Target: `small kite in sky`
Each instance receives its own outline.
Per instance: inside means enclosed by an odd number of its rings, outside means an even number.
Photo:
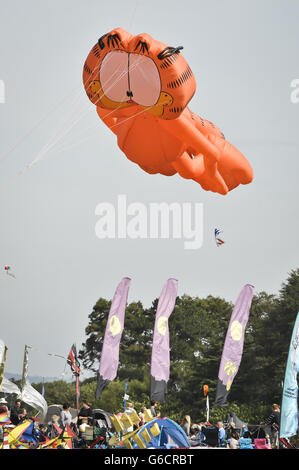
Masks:
[[[218,230],[220,229],[215,228],[215,239],[217,247],[218,247],[225,243],[223,240],[218,237],[221,232],[222,234],[222,231]]]
[[[7,265],[5,265],[4,268],[8,276],[9,275],[12,277],[16,278],[15,276],[11,271],[11,267]]]

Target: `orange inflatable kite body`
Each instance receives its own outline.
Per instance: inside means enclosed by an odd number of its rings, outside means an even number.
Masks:
[[[147,34],[133,36],[119,27],[108,34],[101,37],[89,54],[84,65],[83,76],[84,84],[88,97],[97,107],[97,112],[105,124],[116,134],[119,147],[132,162],[136,163],[145,171],[151,174],[160,173],[169,176],[179,173],[183,178],[191,179],[199,183],[203,189],[225,194],[240,184],[250,183],[253,178],[252,168],[244,156],[225,139],[221,131],[212,123],[197,116],[187,106],[196,90],[195,78],[189,66],[180,52],[182,47],[173,48],[155,40]]]

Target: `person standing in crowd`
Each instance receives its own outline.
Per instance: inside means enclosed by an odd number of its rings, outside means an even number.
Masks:
[[[206,438],[202,431],[202,427],[204,426],[204,423],[199,423],[201,424],[193,424],[191,427],[190,432],[190,436],[188,437],[188,441],[191,447],[198,446],[202,445],[204,442]]]
[[[157,415],[156,411],[155,409],[158,404],[156,401],[151,401],[151,403],[150,410],[153,417],[156,417]]]
[[[81,409],[79,412],[77,425],[79,426],[82,424],[82,420],[87,418],[87,422],[90,426],[92,424],[92,420],[93,414],[91,406],[87,400],[83,400]]]
[[[20,420],[20,416],[22,413],[21,404],[21,400],[19,399],[18,398],[15,402],[14,408],[13,406],[10,413],[10,419],[12,423],[12,424],[17,425],[20,423],[21,419]]]
[[[239,440],[240,436],[239,435],[236,431],[232,431],[230,437],[227,442],[227,448],[232,449],[238,449],[239,447]]]
[[[129,402],[127,403],[127,407],[125,411],[125,413],[129,416],[132,412],[136,411],[134,409],[134,407],[133,403]],[[134,426],[131,426],[127,428],[128,433],[129,432],[132,432],[134,430]]]
[[[60,414],[60,421],[62,426],[70,425],[72,421],[72,416],[70,412],[70,404],[68,403],[64,403],[63,405],[63,409]]]
[[[138,414],[139,416],[141,425],[144,425],[145,423],[145,418],[144,414],[146,411],[146,407],[142,407],[140,413]]]
[[[0,414],[4,413],[8,413],[7,400],[6,402],[5,398],[1,398],[0,401]]]
[[[275,447],[275,448],[279,448],[279,435],[280,415],[280,408],[278,404],[274,403],[273,405],[272,403],[272,411],[270,415],[268,417],[263,424],[265,425],[269,425],[272,427],[273,435],[273,443]]]
[[[279,426],[280,420],[280,408],[278,404],[273,404],[272,407],[272,411],[271,413],[265,421],[264,424],[267,425],[271,425],[275,424],[275,425]]]
[[[219,421],[218,421],[216,425],[217,429],[218,427],[219,435],[219,439],[220,445],[224,445],[226,436],[226,434],[225,430],[223,426],[223,422]]]
[[[134,404],[132,402],[128,402],[127,405],[125,412],[129,415],[130,414],[135,411],[134,408]]]
[[[59,416],[54,414],[53,416],[52,414],[51,420],[48,424],[48,437],[51,439],[57,436],[57,427],[59,427]]]
[[[245,432],[248,432],[248,428],[247,425],[243,424],[245,425],[242,425],[241,432],[241,437],[244,437]]]
[[[191,421],[191,417],[189,415],[185,415],[185,416],[182,423],[181,424],[182,429],[183,429],[188,437],[190,436]]]
[[[79,436],[85,443],[86,441],[86,429],[89,427],[88,422],[88,418],[82,418],[81,420],[81,424],[79,426]]]
[[[26,408],[22,408],[21,411],[22,412],[18,415],[20,420],[19,422],[25,421],[28,417],[27,415],[27,411]]]

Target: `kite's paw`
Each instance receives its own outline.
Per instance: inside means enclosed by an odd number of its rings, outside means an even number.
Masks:
[[[198,179],[197,181],[201,186],[204,190],[208,190],[214,192],[224,195],[226,195],[227,194],[229,190],[224,180],[218,170],[211,172],[210,170],[206,170]]]
[[[249,184],[253,179],[253,171],[250,164],[241,152],[237,149],[229,142],[216,136],[209,135],[209,140],[216,146],[220,153],[219,161],[217,166],[218,170],[226,184],[229,191],[241,184]]]

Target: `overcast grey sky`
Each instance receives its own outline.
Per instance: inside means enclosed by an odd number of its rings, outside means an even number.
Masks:
[[[132,278],[128,301],[141,300],[146,307],[160,294],[163,284],[169,276],[179,280],[179,293],[203,297],[212,294],[234,302],[244,283],[253,283],[256,292],[277,293],[290,270],[298,267],[298,195],[299,103],[291,103],[291,81],[299,77],[299,2],[295,0],[188,0],[184,2],[169,0],[136,1],[66,0],[0,0],[0,78],[5,84],[5,104],[0,104],[1,141],[0,154],[0,261],[2,271],[0,281],[1,337],[8,345],[7,372],[21,372],[24,346],[28,343],[41,351],[30,352],[29,375],[60,376],[65,363],[44,354],[49,352],[66,356],[73,341],[79,348],[84,339],[89,313],[99,297],[111,298],[118,283],[124,275]],[[146,32],[170,46],[184,46],[183,52],[197,80],[197,90],[188,107],[194,112],[218,125],[232,144],[239,148],[253,166],[255,177],[252,184],[239,187],[226,196],[203,191],[199,185],[178,177],[152,176],[145,173],[127,159],[117,146],[115,137],[100,121],[82,86],[82,68],[87,55],[100,36],[119,26],[135,34]],[[118,194],[126,194],[128,202],[200,202],[204,209],[204,244],[198,251],[184,250],[182,240],[99,240],[95,234],[95,208],[101,202],[116,203]],[[41,161],[16,178],[17,173],[35,159],[44,145],[51,145],[56,137],[57,142]],[[220,249],[215,246],[213,231],[215,227],[221,228],[226,242]],[[4,264],[11,265],[17,279],[6,276],[3,269]]]

